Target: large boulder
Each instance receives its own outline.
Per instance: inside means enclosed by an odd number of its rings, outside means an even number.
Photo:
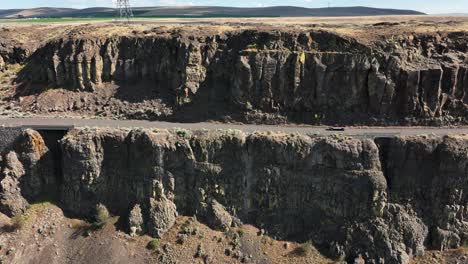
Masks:
[[[54,161],[50,151],[40,133],[31,129],[25,129],[18,139],[14,148],[18,154],[18,158],[24,166],[25,174],[22,185],[23,193],[24,197],[29,200],[33,200],[39,197],[46,197],[49,199],[53,199],[57,189],[57,179],[55,169],[56,160]]]
[[[11,217],[17,214],[24,212],[28,204],[28,203],[22,195],[20,185],[22,180],[21,178],[25,175],[25,171],[15,152],[9,152],[5,157],[4,166],[1,172],[0,181],[0,212],[1,212]]]
[[[231,227],[231,226],[233,222],[233,218],[231,215],[222,204],[213,199],[209,204],[207,210],[206,216],[208,224],[211,228],[219,230],[224,230],[227,228]]]
[[[148,233],[155,237],[161,237],[165,233],[175,224],[176,218],[178,215],[177,211],[176,206],[173,202],[164,197],[158,200],[150,198],[149,206],[149,210]]]
[[[0,178],[0,207],[2,212],[11,216],[23,212],[27,206],[28,202],[47,195],[53,195],[57,187],[56,180],[54,160],[52,158],[44,140],[38,132],[30,129],[25,129],[12,146],[14,150],[5,155],[3,167]]]

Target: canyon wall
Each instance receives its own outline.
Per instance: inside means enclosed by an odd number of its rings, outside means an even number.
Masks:
[[[12,215],[22,212],[29,203],[48,197],[56,202],[68,215],[92,219],[97,206],[105,206],[112,214],[121,216],[128,231],[160,237],[173,223],[177,215],[195,215],[213,228],[224,228],[244,222],[263,228],[271,235],[280,238],[303,241],[310,240],[324,253],[335,258],[353,259],[360,254],[370,263],[408,263],[411,257],[424,254],[426,248],[445,249],[456,248],[466,243],[468,232],[467,213],[468,139],[464,137],[430,137],[384,138],[372,140],[337,137],[311,137],[294,134],[244,133],[239,131],[131,130],[106,130],[83,129],[71,131],[62,138],[56,134],[48,137],[46,132],[24,131],[10,147],[4,149],[0,182],[0,212]],[[135,216],[140,216],[144,220],[134,222]]]
[[[379,123],[388,124],[393,122],[402,123],[466,123],[468,97],[464,95],[468,92],[467,33],[415,34],[364,45],[357,40],[326,31],[263,31],[241,30],[222,34],[196,34],[182,33],[141,35],[114,37],[90,37],[76,36],[52,41],[32,54],[26,76],[36,82],[46,82],[48,86],[93,92],[108,83],[115,83],[129,90],[137,83],[144,82],[148,90],[167,95],[168,104],[174,109],[174,115],[170,117],[176,120],[195,120],[197,117],[185,117],[195,110],[203,109],[209,103],[212,112],[235,115],[242,121],[257,121],[256,114],[276,115],[291,121],[306,122]],[[198,119],[207,118],[199,115]]]

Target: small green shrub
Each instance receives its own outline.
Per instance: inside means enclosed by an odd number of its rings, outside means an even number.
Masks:
[[[194,227],[193,229],[192,227],[191,234],[191,235],[195,235],[194,236],[198,234],[201,235],[200,231],[199,231],[198,227]]]
[[[186,234],[179,234],[178,233],[176,242],[181,245],[185,243],[188,239],[188,235]]]
[[[106,207],[100,204],[96,207],[96,222],[99,223],[104,223],[108,221],[111,216]]]
[[[247,45],[247,49],[258,49],[259,48],[257,43],[255,43]]]
[[[113,225],[117,223],[119,219],[119,216],[112,216],[104,205],[100,204],[99,203],[96,207],[95,216],[95,222],[92,224],[95,229],[101,228],[109,224]]]
[[[186,139],[190,139],[192,137],[192,133],[188,130],[180,128],[176,128],[175,131],[175,132],[178,136]]]
[[[195,256],[196,258],[200,258],[205,256],[205,252],[201,244],[199,244],[197,248],[197,250]]]
[[[193,231],[191,227],[190,226],[191,222],[188,220],[185,221],[185,222],[181,224],[179,234],[183,234],[190,235],[192,232]]]
[[[13,228],[18,229],[20,229],[24,227],[27,221],[28,217],[26,214],[18,214],[11,218],[11,221]]]
[[[241,247],[241,243],[239,239],[240,238],[236,238],[231,241],[231,245],[232,245],[234,249],[240,248]]]
[[[147,245],[147,249],[152,250],[154,250],[158,248],[160,244],[160,240],[158,239],[154,239],[150,241]]]

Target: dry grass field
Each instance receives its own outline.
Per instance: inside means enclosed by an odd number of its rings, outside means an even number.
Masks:
[[[303,17],[261,18],[136,18],[131,25],[123,25],[112,19],[82,19],[28,20],[0,20],[0,28],[12,29],[17,41],[32,39],[37,43],[44,39],[49,39],[61,35],[67,31],[77,27],[93,25],[93,31],[88,33],[97,35],[130,34],[135,31],[140,32],[163,26],[168,28],[179,27],[185,27],[189,28],[196,27],[210,27],[221,33],[242,28],[264,28],[269,26],[296,29],[324,29],[355,37],[360,37],[364,40],[376,35],[394,35],[410,33],[424,33],[450,31],[468,31],[468,16],[435,16],[409,15],[405,16],[379,16],[357,17]]]

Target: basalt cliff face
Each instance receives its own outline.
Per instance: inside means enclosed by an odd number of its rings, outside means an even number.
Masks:
[[[90,218],[98,207],[106,207],[111,214],[129,220],[124,224],[129,232],[159,237],[173,225],[176,215],[195,215],[214,228],[224,228],[244,222],[261,227],[274,236],[299,241],[310,240],[323,252],[331,257],[352,260],[359,254],[370,263],[408,263],[412,257],[422,255],[427,248],[444,249],[456,248],[466,243],[468,231],[466,203],[468,139],[464,137],[418,137],[379,139],[374,140],[331,137],[312,137],[296,135],[255,133],[247,135],[237,131],[207,131],[95,130],[85,129],[71,131],[56,144],[58,137],[30,130],[24,131],[10,147],[4,149],[0,190],[1,212],[11,215],[21,212],[27,205],[47,194],[69,215]]]
[[[181,121],[198,121],[228,115],[237,120],[247,122],[294,122],[323,123],[330,122],[380,124],[396,123],[405,124],[423,124],[466,123],[468,96],[467,34],[463,32],[406,35],[393,39],[366,44],[352,38],[321,30],[297,31],[283,29],[275,31],[244,30],[222,34],[198,34],[157,32],[148,36],[141,35],[114,37],[86,37],[75,36],[52,41],[35,52],[30,59],[26,75],[35,82],[46,83],[50,86],[81,91],[95,92],[108,84],[113,83],[127,91],[140,84],[156,98],[162,98],[171,111],[149,116],[154,119],[169,119]],[[60,111],[71,111],[86,107],[86,103],[75,100],[70,100],[56,108]]]

